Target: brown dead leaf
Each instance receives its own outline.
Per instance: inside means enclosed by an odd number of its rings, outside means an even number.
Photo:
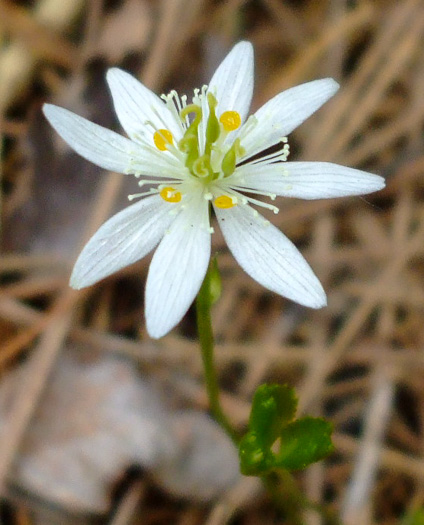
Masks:
[[[229,440],[215,423],[204,414],[193,411],[181,411],[176,415],[172,415],[163,401],[156,384],[140,376],[133,362],[107,354],[87,358],[87,353],[71,350],[61,356],[33,421],[25,437],[21,450],[9,479],[14,486],[40,500],[54,505],[73,515],[102,514],[109,510],[111,493],[115,484],[130,466],[137,465],[149,470],[158,483],[176,496],[205,501],[212,499],[237,482],[239,478],[236,452]],[[20,368],[0,383],[0,436],[12,417],[9,408],[15,390],[20,384]]]

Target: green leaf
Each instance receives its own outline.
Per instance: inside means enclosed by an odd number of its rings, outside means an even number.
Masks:
[[[334,447],[331,440],[332,424],[321,418],[304,417],[289,424],[282,429],[280,437],[281,443],[281,448],[275,459],[275,466],[291,470],[302,469],[309,465],[322,459],[334,450]]]
[[[260,386],[256,391],[253,401],[249,424],[250,433],[255,435],[257,441],[264,448],[271,447],[279,436],[283,427],[293,420],[296,412],[297,404],[297,400],[294,389],[286,385],[265,385]]]

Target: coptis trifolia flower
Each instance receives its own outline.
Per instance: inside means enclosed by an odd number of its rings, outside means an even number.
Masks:
[[[313,199],[365,194],[384,188],[384,180],[379,176],[329,163],[317,162],[287,162],[289,148],[286,136],[336,93],[339,85],[332,79],[316,80],[287,90],[277,95],[247,119],[253,88],[253,48],[249,42],[239,42],[217,69],[208,86],[195,90],[191,101],[173,91],[160,98],[127,73],[115,68],[108,71],[107,79],[118,118],[129,139],[56,106],[44,105],[44,113],[61,137],[83,157],[105,169],[136,176],[145,190],[128,198],[139,200],[108,220],[85,246],[76,263],[71,278],[71,286],[78,289],[88,286],[145,256],[158,245],[149,268],[145,294],[145,315],[148,332],[155,338],[163,336],[181,320],[197,294],[208,267],[211,250],[210,206],[212,206],[225,239],[236,260],[251,277],[270,290],[311,308],[320,308],[327,303],[322,286],[305,260],[292,243],[252,206],[279,211],[275,205],[255,199],[255,194],[274,199],[279,196]],[[278,144],[278,151],[260,155],[263,151]]]

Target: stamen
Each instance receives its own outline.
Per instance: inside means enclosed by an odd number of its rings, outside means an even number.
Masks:
[[[187,96],[182,94],[181,98],[176,91],[172,90],[169,94],[165,95],[161,95],[162,100],[164,100],[168,108],[171,112],[175,119],[181,129],[183,134],[188,125],[188,121],[183,123],[180,119],[180,113],[185,106],[186,106]]]
[[[239,193],[236,189],[230,188],[226,188],[227,193],[234,196],[230,197],[235,201],[240,200],[242,205],[253,204],[257,206],[262,207],[268,209],[272,211],[276,214],[279,212],[279,208],[266,202],[261,201],[246,195],[246,196]],[[241,189],[241,191],[246,191],[245,189]],[[254,191],[254,193],[260,193],[255,191]],[[254,213],[255,210],[252,209]]]
[[[192,100],[193,103],[198,105],[201,106],[202,104],[203,99],[205,99],[207,90],[208,90],[208,86],[207,85],[203,85],[201,89],[197,88],[194,89],[194,94]]]
[[[155,146],[161,151],[166,151],[168,146],[173,144],[173,138],[172,134],[169,130],[165,129],[158,129],[154,134],[153,138]]]
[[[180,192],[174,189],[176,188],[170,187],[165,187],[160,190],[160,196],[166,201],[172,203],[176,203],[181,201],[182,197],[181,192]]]
[[[275,206],[265,202],[249,197],[247,197],[248,202],[256,205],[270,210],[273,211],[274,214],[278,214],[279,212],[279,208]]]
[[[157,185],[162,184],[162,185],[167,184],[172,184],[176,182],[179,182],[181,181],[176,181],[175,177],[174,179],[165,180],[161,178],[159,179],[155,179],[151,178],[153,179],[143,179],[139,181],[137,183],[139,187],[145,186],[147,184]]]
[[[241,131],[240,132],[239,137],[242,141],[245,136],[246,136],[255,128],[258,123],[257,117],[254,115],[250,115],[244,125]]]
[[[274,152],[251,161],[248,161],[249,164],[270,164],[275,163],[279,161],[281,162],[285,162],[289,155],[290,151],[289,144],[285,143],[282,149],[276,152]]]
[[[222,195],[218,197],[214,200],[215,207],[216,206],[222,209],[228,209],[234,207],[236,204],[235,199],[232,198],[227,195]]]
[[[128,195],[128,200],[131,201],[137,198],[141,198],[147,196],[147,195],[151,195],[157,192],[157,190],[153,188],[152,188],[148,191],[139,193]]]
[[[226,112],[222,113],[219,119],[223,126],[225,131],[227,132],[235,130],[240,127],[241,123],[241,118],[238,112],[234,111],[224,111]]]
[[[232,188],[238,191],[244,192],[247,193],[251,193],[259,195],[262,195],[271,199],[271,200],[275,200],[277,195],[273,193],[268,192],[255,189],[247,188],[243,186],[239,185],[232,185]]]

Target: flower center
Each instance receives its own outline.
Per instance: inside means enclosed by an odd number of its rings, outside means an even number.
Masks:
[[[250,187],[246,178],[249,173],[249,168],[258,164],[264,166],[275,165],[276,169],[283,162],[287,160],[289,149],[286,137],[281,137],[279,149],[267,154],[249,155],[241,144],[257,124],[257,118],[253,115],[249,117],[235,137],[230,134],[239,129],[242,123],[240,114],[236,111],[229,110],[217,115],[218,100],[204,85],[201,90],[196,89],[191,104],[187,105],[187,99],[185,95],[180,98],[174,90],[162,97],[181,131],[183,137],[177,141],[170,130],[157,127],[151,121],[147,122],[153,129],[153,144],[158,151],[154,155],[159,162],[162,152],[168,157],[164,163],[158,163],[158,175],[152,168],[154,180],[139,180],[139,187],[152,183],[157,186],[146,191],[129,196],[130,200],[157,193],[165,201],[176,205],[171,207],[171,213],[176,213],[188,206],[197,206],[199,211],[199,224],[212,234],[209,213],[211,203],[217,208],[225,210],[238,206],[257,206],[267,208],[278,214],[278,207],[249,196],[252,193],[275,199],[275,194]],[[252,209],[253,217],[260,217],[255,209]]]
[[[202,94],[196,93],[191,105],[181,104],[174,106],[175,117],[179,118],[185,130],[182,138],[175,145],[173,134],[167,129],[157,129],[153,135],[153,143],[159,151],[167,151],[181,160],[190,173],[189,182],[199,181],[204,189],[204,196],[208,195],[207,200],[212,200],[215,196],[214,205],[222,209],[228,209],[237,205],[237,199],[226,192],[226,183],[219,183],[235,172],[237,163],[246,152],[241,145],[240,138],[236,138],[232,143],[227,140],[227,135],[241,127],[241,115],[236,111],[230,110],[222,112],[218,117],[216,113],[218,102],[215,96],[206,90],[206,85],[202,90]],[[167,203],[179,203],[182,199],[182,193],[171,186],[161,188],[159,194]],[[205,119],[204,106],[205,98],[207,103],[208,115]],[[184,186],[184,193],[191,186]]]
[[[211,92],[203,94],[207,99],[209,113],[203,133],[206,135],[202,152],[199,143],[199,127],[203,120],[203,113],[201,105],[193,103],[180,109],[179,116],[182,122],[186,123],[188,115],[194,115],[183,136],[177,145],[179,151],[185,154],[185,165],[193,176],[202,181],[205,186],[218,179],[230,176],[235,170],[237,161],[245,152],[240,144],[240,140],[236,139],[230,147],[223,147],[226,136],[231,132],[239,128],[241,124],[240,114],[236,111],[224,111],[218,119],[216,114],[217,100]],[[173,144],[173,135],[168,129],[158,129],[153,136],[154,145],[161,151],[172,150]]]

